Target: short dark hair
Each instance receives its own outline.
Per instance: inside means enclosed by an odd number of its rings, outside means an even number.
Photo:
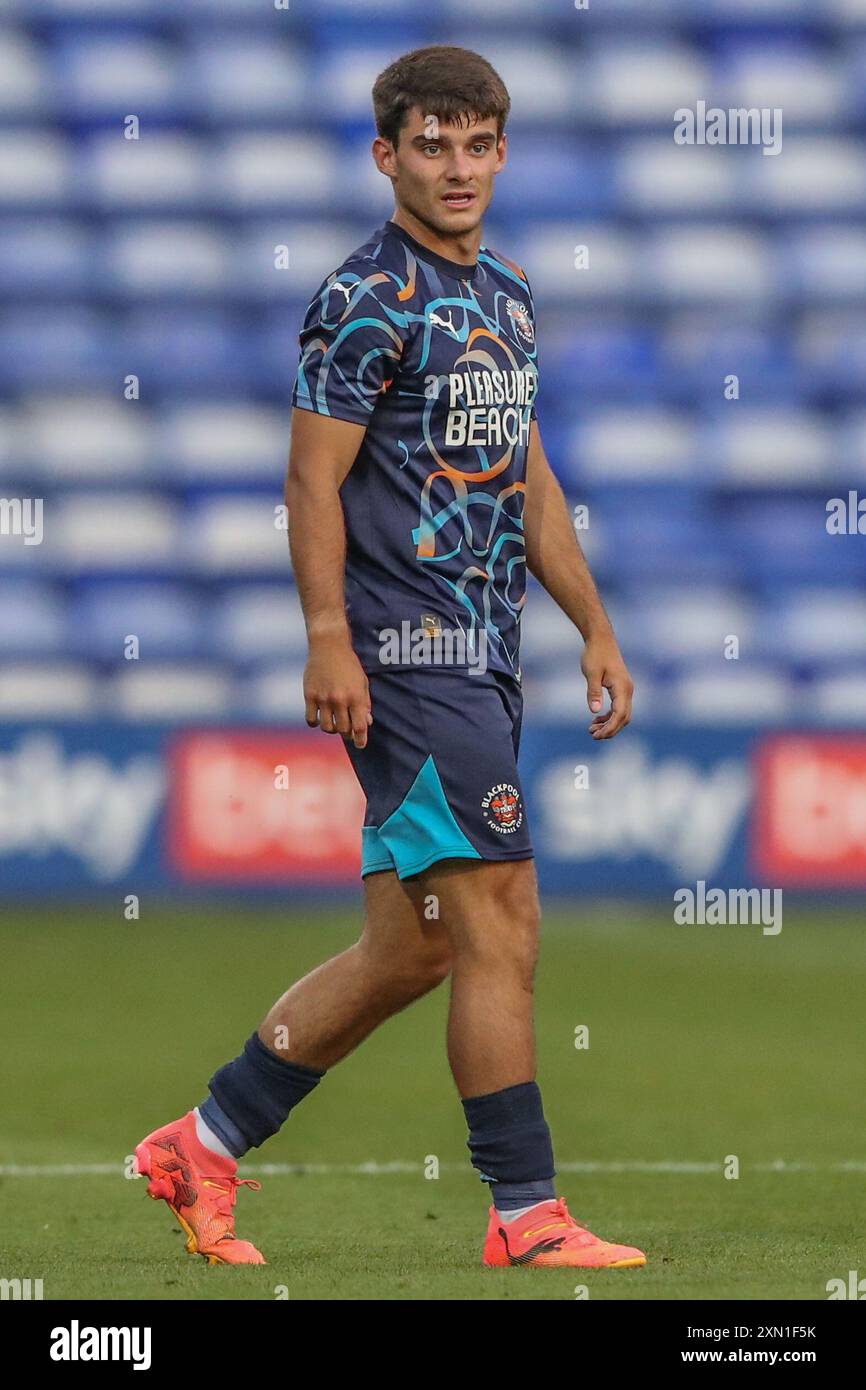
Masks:
[[[400,57],[379,75],[373,87],[373,105],[378,134],[396,145],[410,109],[417,107],[426,115],[435,115],[442,123],[468,121],[473,117],[497,119],[497,136],[501,138],[510,109],[510,97],[503,81],[489,62],[476,52],[457,46],[435,45],[413,51]]]

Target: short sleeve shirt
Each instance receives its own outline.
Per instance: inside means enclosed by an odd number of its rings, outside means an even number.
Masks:
[[[520,267],[482,245],[475,265],[451,262],[426,248],[390,220],[323,282],[309,306],[300,337],[300,357],[293,406],[367,426],[363,442],[341,490],[347,540],[345,597],[353,644],[366,671],[415,665],[421,641],[437,639],[448,665],[469,669],[484,648],[486,665],[520,680],[519,637],[526,587],[523,519],[527,452],[538,382],[533,304],[530,287]]]

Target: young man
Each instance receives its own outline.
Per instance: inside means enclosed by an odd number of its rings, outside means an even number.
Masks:
[[[517,768],[522,706],[518,635],[527,565],[581,632],[593,739],[610,739],[629,722],[633,686],[579,547],[564,498],[545,457],[535,419],[537,373],[531,292],[522,269],[482,245],[482,220],[505,159],[509,97],[498,74],[477,53],[435,46],[405,55],[378,77],[373,95],[378,134],[371,152],[395,194],[395,215],[322,284],[310,306],[302,333],[287,487],[291,551],[310,643],[304,686],[307,724],[341,736],[368,800],[362,837],[366,922],[359,942],[288,989],[237,1058],[216,1072],[203,1105],[144,1139],[135,1152],[152,1196],[165,1198],[189,1235],[187,1248],[217,1263],[261,1262],[259,1251],[234,1235],[237,1159],[278,1131],[295,1105],[378,1025],[452,975],[447,1054],[468,1122],[470,1158],[492,1191],[484,1264],[628,1268],[646,1263],[641,1250],[605,1242],[575,1222],[555,1190],[553,1152],[536,1080],[532,995],[540,916],[533,857]],[[603,688],[613,701],[602,713]]]

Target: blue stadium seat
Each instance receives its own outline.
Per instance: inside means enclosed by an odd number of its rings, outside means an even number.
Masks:
[[[210,617],[208,639],[213,650],[224,660],[244,664],[273,662],[287,659],[303,667],[306,655],[306,632],[299,604],[291,585],[285,582],[266,584],[239,583],[226,587],[213,605]]]
[[[115,130],[93,134],[79,145],[76,156],[76,177],[80,187],[85,188],[94,207],[107,212],[146,212],[168,209],[183,212],[211,207],[213,187],[213,157],[208,143],[179,130],[148,131],[146,137],[135,141],[119,139]]]
[[[72,145],[62,134],[45,129],[5,129],[0,126],[0,213],[26,213],[44,210],[53,211],[64,208],[73,191],[72,162]]]
[[[23,578],[3,580],[3,602],[0,606],[0,650],[5,661],[26,656],[51,657],[67,652],[70,632],[65,598],[61,589],[49,583]]]
[[[464,42],[488,54],[512,89],[511,145],[485,241],[525,267],[536,302],[542,375],[539,413],[546,448],[571,506],[589,504],[590,529],[578,533],[643,687],[642,712],[748,723],[788,716],[830,724],[862,722],[866,654],[864,538],[827,534],[826,499],[866,485],[866,33],[856,0],[607,0],[584,15],[555,0],[429,0],[340,0],[283,11],[250,0],[9,0],[0,32],[0,464],[3,496],[42,496],[47,540],[37,547],[7,536],[0,551],[5,603],[0,608],[0,717],[116,711],[130,718],[298,717],[305,635],[279,524],[300,323],[315,286],[392,213],[391,188],[371,161],[370,83],[395,54],[432,40]],[[570,716],[574,682],[562,675],[561,652],[579,648],[573,626],[533,582],[523,658],[536,716]],[[674,144],[673,111],[701,99],[715,105],[783,107],[783,152]],[[114,668],[118,632],[132,627],[156,659]],[[142,121],[138,140],[123,139],[122,120],[133,112]],[[724,661],[721,642],[739,636],[740,661]],[[725,400],[724,383],[738,377],[739,399]],[[123,395],[134,375],[141,399]]]
[[[171,42],[148,35],[114,33],[110,30],[90,32],[83,29],[60,37],[51,57],[57,91],[57,109],[63,112],[65,118],[121,120],[132,113],[147,125],[148,119],[175,119],[183,113],[192,114],[194,110],[194,94],[184,87],[181,78],[179,49]]]
[[[296,724],[305,727],[303,689],[304,661],[266,663],[251,671],[247,677],[238,681],[235,690],[235,710],[240,717],[276,722],[282,726]]]
[[[99,574],[169,574],[183,562],[185,547],[181,545],[180,520],[177,508],[167,497],[152,493],[108,491],[65,492],[53,501],[51,513],[54,536],[50,552],[51,562],[63,571],[78,575]]]
[[[266,575],[287,577],[289,563],[286,527],[279,528],[276,509],[282,505],[282,488],[275,485],[271,490],[257,493],[221,493],[199,498],[191,502],[185,515],[184,530],[186,541],[185,552],[193,568],[202,575],[216,577],[232,576],[243,577]]]
[[[767,601],[763,609],[757,637],[760,647],[768,656],[783,661],[796,659],[800,664],[849,663],[866,660],[866,599],[861,591],[844,588],[822,587],[797,588]],[[838,537],[838,543],[843,546],[856,538]]]
[[[166,722],[218,720],[232,714],[234,679],[231,672],[211,663],[178,662],[127,662],[120,671],[106,682],[104,697],[106,704],[117,716],[130,720]]]
[[[162,399],[182,398],[191,393],[211,393],[222,399],[261,385],[261,368],[258,333],[240,313],[231,313],[223,303],[214,307],[154,304],[132,309],[117,320],[116,335],[119,342],[113,359],[135,364],[137,374],[149,393],[157,391]]]
[[[229,293],[232,240],[226,232],[209,222],[177,222],[173,220],[144,219],[116,225],[108,230],[99,254],[102,267],[102,288],[108,293],[123,297],[169,296],[179,299],[223,296]]]
[[[97,672],[86,662],[56,661],[49,657],[39,660],[0,661],[0,720],[65,721],[98,717],[104,709],[101,693],[101,681]]]
[[[307,54],[288,37],[277,44],[267,32],[259,36],[253,31],[218,32],[194,39],[184,57],[184,81],[196,95],[205,114],[212,122],[220,124],[262,122],[281,126],[288,118],[304,116],[306,100],[312,95]],[[263,7],[248,6],[254,11]]]
[[[0,31],[0,118],[14,117],[23,120],[35,118],[51,110],[51,89],[40,49],[23,31],[10,28]]]
[[[757,665],[730,662],[720,669],[721,663],[714,662],[691,670],[674,679],[668,688],[667,717],[675,722],[694,724],[725,724],[751,726],[762,723],[773,724],[781,720],[795,718],[798,712],[797,682],[785,672],[769,664]]]
[[[173,582],[161,583],[119,582],[106,580],[87,583],[80,587],[73,600],[70,617],[78,654],[117,665],[128,660],[146,663],[158,658],[196,656],[205,652],[204,629],[205,607],[202,599],[188,588]],[[129,645],[129,639],[135,639],[137,646]]]
[[[48,308],[33,306],[0,312],[0,333],[4,348],[0,361],[0,388],[12,393],[50,388],[73,390],[102,384],[116,378],[116,359],[111,352],[115,346],[110,328],[106,329],[104,317],[95,309],[56,307],[53,302]],[[57,345],[62,343],[63,351],[57,351]]]
[[[59,217],[10,217],[0,222],[0,293],[10,295],[82,295],[90,289],[93,252],[91,232],[82,223]]]
[[[186,481],[240,485],[257,482],[270,483],[276,493],[281,490],[285,473],[289,435],[289,410],[237,401],[186,401],[163,413],[158,446],[161,456],[174,467],[176,477]]]

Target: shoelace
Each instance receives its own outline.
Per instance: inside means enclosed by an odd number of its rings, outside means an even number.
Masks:
[[[523,1238],[528,1241],[543,1232],[547,1232],[564,1226],[570,1233],[564,1237],[565,1242],[581,1245],[591,1244],[596,1239],[588,1229],[578,1219],[571,1216],[564,1200],[560,1200],[550,1213],[551,1217],[559,1217],[523,1233]]]
[[[203,1182],[220,1190],[220,1195],[215,1202],[215,1206],[218,1213],[223,1216],[230,1217],[231,1211],[237,1200],[238,1189],[242,1186],[246,1186],[254,1190],[261,1190],[261,1184],[258,1180],[222,1176],[202,1178]]]

